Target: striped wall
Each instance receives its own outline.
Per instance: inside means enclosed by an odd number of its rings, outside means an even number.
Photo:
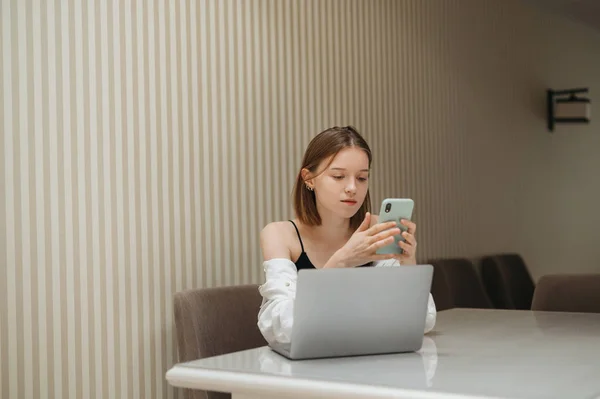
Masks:
[[[544,130],[544,89],[586,86],[600,92],[600,34],[525,6],[514,0],[383,0],[229,1],[212,0],[1,0],[0,57],[0,189],[0,398],[173,398],[180,394],[165,384],[164,374],[176,358],[171,303],[172,294],[183,289],[262,281],[257,233],[268,222],[291,217],[290,190],[306,143],[320,130],[336,124],[354,124],[366,136],[374,151],[373,199],[376,204],[389,195],[415,198],[420,259],[438,256],[477,256],[487,252],[515,250],[523,253],[536,276],[571,265],[570,270],[587,270],[600,264],[599,248],[593,241],[600,189],[597,183],[598,126],[561,127],[553,135]]]

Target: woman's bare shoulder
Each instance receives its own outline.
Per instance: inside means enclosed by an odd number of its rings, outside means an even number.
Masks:
[[[260,234],[260,243],[264,260],[267,260],[275,258],[282,258],[291,259],[291,251],[294,241],[295,231],[294,227],[290,221],[278,221],[268,223],[262,230]]]

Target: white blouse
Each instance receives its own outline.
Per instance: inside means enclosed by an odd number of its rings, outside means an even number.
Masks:
[[[277,258],[263,262],[266,281],[259,287],[259,291],[263,298],[258,315],[258,327],[267,342],[290,343],[293,323],[293,310],[296,291],[297,270],[295,265],[290,259]],[[425,334],[433,329],[436,319],[436,308],[433,298],[430,292],[428,303],[425,327]],[[375,267],[401,266],[397,259],[375,262]]]

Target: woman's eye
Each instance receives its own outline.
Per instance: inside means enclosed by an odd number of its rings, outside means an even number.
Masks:
[[[339,180],[343,179],[345,177],[343,176],[333,176],[334,179]]]
[[[363,182],[368,180],[366,179],[368,178],[361,177],[359,178],[358,179],[358,180]]]

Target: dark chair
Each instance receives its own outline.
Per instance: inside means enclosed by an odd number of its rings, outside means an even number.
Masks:
[[[441,311],[453,308],[454,304],[448,283],[443,268],[434,266],[434,271],[431,288],[431,292],[437,311]]]
[[[258,290],[258,284],[245,285],[189,290],[174,294],[174,316],[177,339],[178,355],[178,362],[184,362],[254,348],[267,345],[257,325],[257,317],[262,298]],[[184,397],[188,399],[226,399],[232,396],[228,393],[184,389]]]
[[[540,278],[535,289],[531,309],[541,311],[573,312],[594,313],[600,313],[600,274],[552,274],[543,276]]]
[[[495,308],[504,309],[510,309],[527,310],[531,309],[531,304],[535,287],[534,283],[522,257],[517,254],[499,254],[497,255],[486,256],[481,259],[481,277],[485,288]]]
[[[493,308],[490,300],[485,291],[482,283],[472,262],[465,258],[449,258],[445,259],[435,259],[428,262],[434,266],[435,271],[441,270],[447,283],[452,300],[453,307],[464,308]]]

